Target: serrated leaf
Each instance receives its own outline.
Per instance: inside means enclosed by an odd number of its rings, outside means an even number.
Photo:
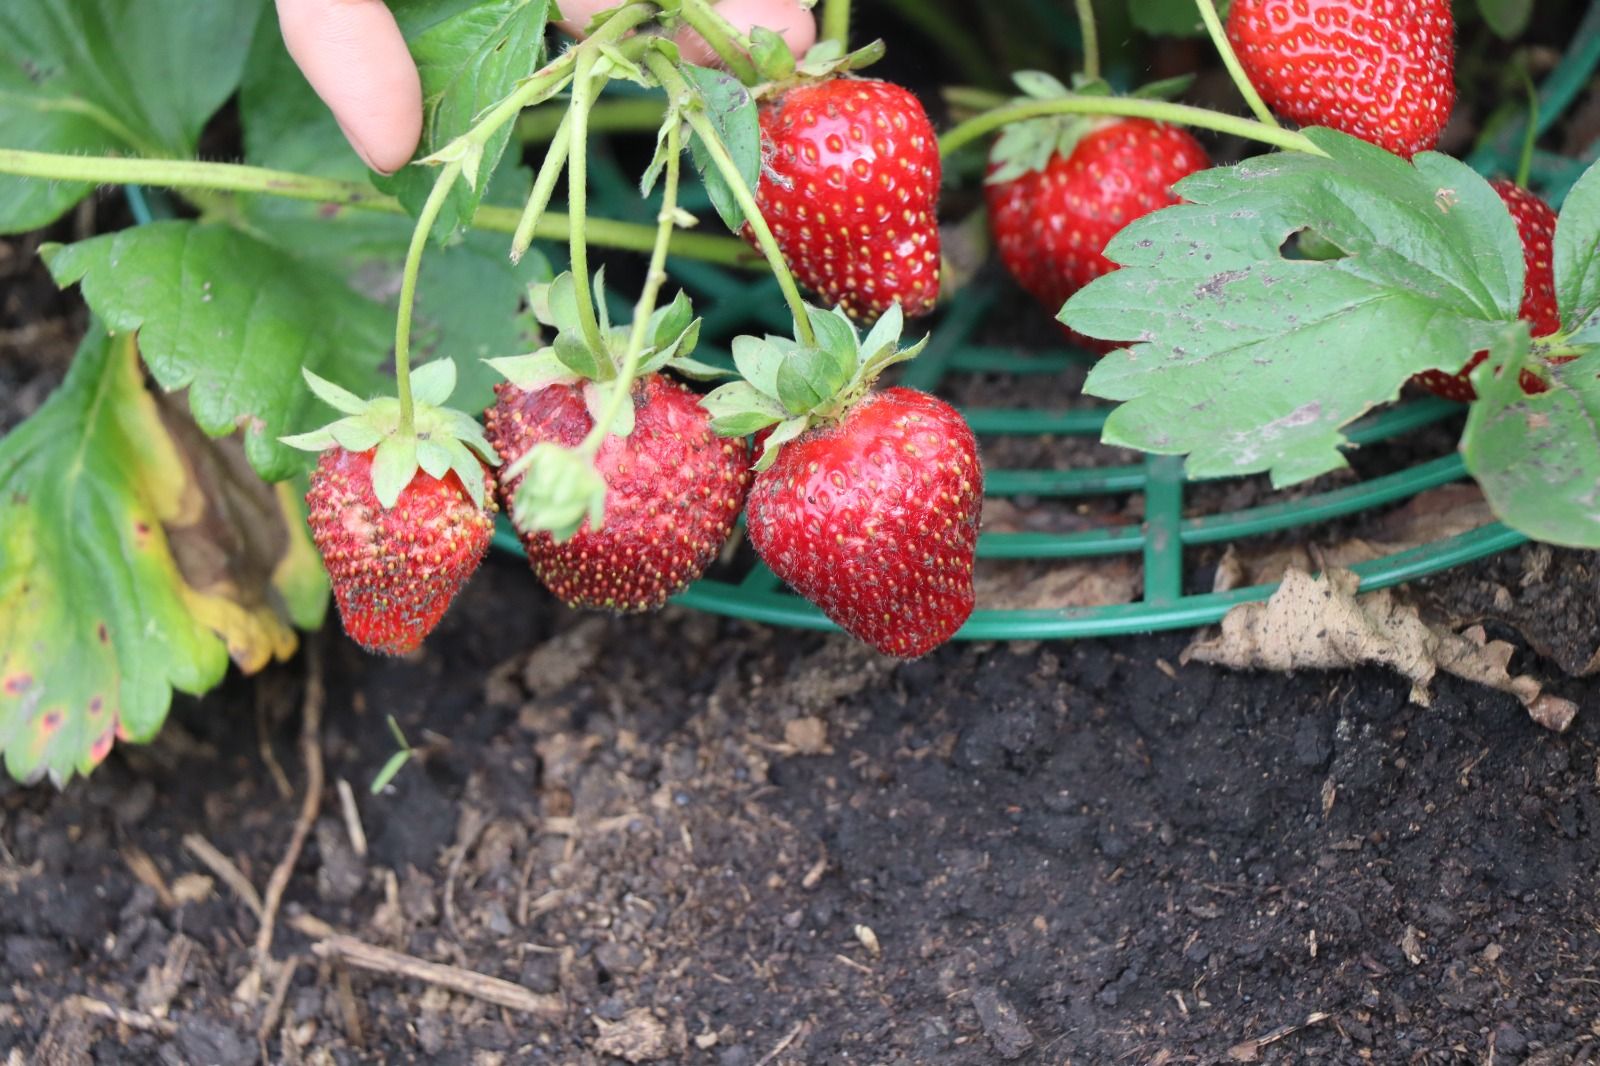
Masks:
[[[263,7],[259,2],[186,4],[133,3],[128,0],[5,0],[0,5],[0,144],[8,148],[83,155],[136,154],[173,157],[191,157],[204,124],[235,90]],[[23,232],[49,223],[92,191],[90,185],[0,176],[0,233]]]
[[[386,509],[394,507],[400,494],[412,480],[418,468],[418,442],[414,436],[404,436],[396,434],[381,441],[374,456],[371,468],[372,487],[379,503]]]
[[[1584,342],[1600,342],[1600,163],[1590,166],[1566,197],[1557,224],[1553,256],[1557,298],[1565,331]]]
[[[456,381],[456,366],[454,360],[447,358],[439,358],[414,368],[411,374],[411,384],[413,399],[416,404],[443,405],[454,391]]]
[[[424,99],[424,130],[419,154],[426,156],[438,151],[470,129],[482,112],[505,97],[541,65],[549,0],[482,0],[468,5],[455,0],[396,0],[391,4],[421,74]],[[414,217],[420,211],[437,177],[431,168],[407,167],[391,178],[378,180],[378,184],[398,197]],[[442,237],[452,234],[475,212],[482,194],[466,182],[458,182],[447,200],[434,232]],[[495,172],[513,131],[510,122],[485,142],[482,166],[486,172]]]
[[[1176,188],[1190,203],[1159,211],[1128,226],[1108,245],[1107,256],[1124,266],[1080,291],[1064,307],[1060,320],[1087,335],[1135,343],[1102,359],[1091,373],[1085,391],[1124,403],[1107,419],[1105,441],[1161,454],[1189,454],[1187,471],[1197,478],[1269,471],[1276,485],[1295,483],[1344,465],[1341,427],[1397,395],[1410,376],[1425,369],[1457,370],[1519,312],[1523,267],[1520,243],[1508,214],[1486,182],[1454,159],[1431,153],[1419,154],[1414,165],[1348,136],[1313,128],[1306,133],[1329,157],[1284,152],[1197,174]],[[1285,259],[1279,250],[1290,235],[1310,226],[1347,251],[1346,258],[1322,262]]]
[[[700,400],[700,405],[710,414],[712,430],[722,436],[744,436],[781,421],[787,414],[776,399],[762,394],[747,382],[741,380],[722,385]]]
[[[1600,548],[1600,431],[1600,348],[1576,360],[1550,368],[1550,389],[1531,396],[1522,391],[1519,372],[1528,355],[1528,328],[1517,323],[1498,340],[1487,362],[1471,375],[1479,399],[1470,407],[1461,440],[1461,454],[1499,520],[1535,539],[1577,548]]]
[[[763,442],[761,453],[752,467],[758,472],[762,472],[770,468],[777,458],[783,446],[797,437],[809,427],[808,419],[801,417],[786,420],[779,424]]]
[[[726,147],[744,184],[752,191],[757,185],[760,169],[760,131],[756,106],[746,88],[736,79],[721,71],[687,64],[683,69],[691,84],[695,86],[708,118]],[[697,135],[690,138],[691,156],[715,208],[730,230],[737,231],[743,223],[744,215],[726,181],[711,159]]]
[[[280,480],[304,468],[304,458],[277,439],[324,421],[324,411],[300,380],[303,366],[364,396],[381,391],[375,367],[389,350],[392,321],[383,309],[352,291],[341,278],[232,227],[173,220],[146,225],[44,252],[54,278],[62,285],[81,283],[86,302],[114,329],[139,333],[144,360],[164,390],[187,389],[194,417],[207,432],[220,436],[243,426],[246,451],[254,468],[267,480]]]
[[[318,626],[326,603],[326,584],[292,487],[266,485],[249,474],[236,440],[210,441],[179,411],[147,393],[131,333],[112,340],[95,327],[79,351],[63,384],[36,413],[0,443],[0,643],[0,747],[11,775],[28,781],[47,774],[59,784],[103,760],[115,739],[148,741],[166,716],[173,688],[197,695],[220,681],[231,658],[249,672],[293,653],[296,641],[291,625]]]

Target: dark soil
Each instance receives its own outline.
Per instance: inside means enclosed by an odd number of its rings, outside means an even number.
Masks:
[[[674,611],[649,621],[580,618],[554,606],[516,562],[497,559],[472,587],[423,656],[397,663],[364,657],[337,633],[325,634],[327,799],[288,892],[276,953],[302,955],[277,1025],[258,1043],[261,1008],[233,997],[250,967],[257,920],[183,843],[204,836],[259,887],[283,851],[299,801],[280,794],[257,746],[258,716],[292,777],[304,661],[180,707],[157,745],[124,750],[65,794],[13,787],[0,801],[0,1035],[52,1063],[435,1062],[614,1063],[600,1049],[631,1050],[637,1061],[702,1063],[1301,1062],[1550,1064],[1600,1061],[1600,691],[1576,682],[1584,714],[1566,737],[1540,730],[1512,699],[1444,679],[1429,710],[1407,703],[1407,685],[1376,671],[1280,678],[1173,665],[1184,638],[953,648],[898,666],[837,637],[800,636]],[[373,943],[500,977],[565,1000],[559,1017],[529,1017],[400,978],[349,971],[310,956],[305,914]],[[74,995],[167,1012],[172,1036],[129,1029],[63,1005]],[[392,749],[383,715],[393,714],[424,753],[378,798],[365,789]],[[355,854],[331,784],[351,783],[370,850]]]

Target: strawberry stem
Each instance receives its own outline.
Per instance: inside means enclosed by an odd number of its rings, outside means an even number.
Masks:
[[[568,206],[572,222],[569,228],[569,261],[574,281],[579,324],[585,340],[596,357],[602,357],[607,350],[599,328],[590,285],[585,227],[587,203],[587,117],[596,89],[594,71],[596,52],[586,50],[579,58],[571,98],[569,115],[571,122],[568,155]]]
[[[369,182],[341,181],[292,172],[235,164],[179,160],[84,156],[0,148],[0,174],[54,181],[100,185],[134,185],[266,195],[394,215],[408,214],[396,198],[379,193]],[[674,237],[673,256],[735,267],[751,268],[757,257],[744,242],[733,237],[681,232]],[[590,244],[638,252],[650,251],[654,227],[618,220],[591,218],[585,223]],[[522,212],[504,207],[481,204],[470,223],[474,230],[514,234]],[[566,240],[571,222],[566,214],[546,213],[539,221],[534,235],[541,239]]]
[[[529,197],[512,238],[509,256],[513,263],[519,263],[535,238],[535,231],[550,201],[556,184],[567,162],[570,146],[571,110],[563,109],[562,119],[541,163]]]
[[[1244,71],[1221,23],[1213,0],[1196,0],[1196,5],[1217,50],[1235,85],[1252,112],[1261,123],[1277,128],[1279,124]]]
[[[705,0],[683,0],[680,16],[686,24],[702,37],[737,79],[745,85],[755,85],[763,80],[749,57],[750,45],[747,37]]]
[[[399,435],[409,436],[415,433],[414,408],[410,385],[410,340],[416,289],[423,251],[444,204],[462,170],[461,161],[454,161],[445,165],[440,171],[428,198],[418,216],[404,263],[396,319],[395,358],[397,389],[400,406]]]
[[[821,40],[836,42],[843,51],[848,51],[848,42],[851,20],[851,0],[825,0],[821,29]]]
[[[1083,114],[1134,117],[1211,130],[1241,137],[1280,148],[1321,156],[1326,155],[1302,134],[1259,122],[1202,108],[1163,101],[1123,97],[1070,95],[1066,97],[1024,102],[996,109],[970,118],[946,132],[940,139],[940,156],[948,157],[961,148],[1006,125],[1039,117],[1066,114]]]
[[[1091,81],[1100,79],[1100,58],[1096,17],[1093,8],[1093,0],[1075,0],[1076,11],[1080,26],[1084,56],[1083,74]]]
[[[1530,181],[1533,159],[1538,137],[1540,102],[1539,94],[1526,65],[1519,64],[1518,71],[1528,97],[1528,109],[1527,126],[1514,180],[1519,187],[1526,189]]]
[[[624,402],[631,402],[631,390],[644,349],[651,316],[654,312],[661,287],[667,279],[665,262],[676,224],[677,202],[681,160],[681,118],[669,109],[666,131],[667,146],[663,199],[657,218],[657,232],[643,287],[635,308],[632,326],[622,366],[601,414],[580,446],[591,458],[597,454]]]
[[[795,319],[798,341],[809,346],[817,344],[806,307],[787,263],[749,188],[713,124],[706,116],[698,95],[676,68],[660,51],[653,51],[645,57],[646,64],[672,99],[688,102],[683,115],[728,186],[751,228]]]
[[[591,109],[590,126],[591,133],[629,133],[653,131],[660,127],[663,119],[663,102],[656,97],[645,95],[597,101]],[[563,102],[531,109],[519,118],[515,135],[522,144],[558,143],[568,110]]]

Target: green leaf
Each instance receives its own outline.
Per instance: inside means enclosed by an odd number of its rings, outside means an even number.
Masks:
[[[763,443],[761,453],[754,464],[754,468],[758,473],[767,470],[776,460],[783,446],[803,433],[809,426],[809,420],[803,417],[796,417],[784,421],[778,425]]]
[[[601,376],[600,360],[591,350],[581,335],[563,332],[556,337],[552,349],[558,360],[574,374],[582,378],[594,380]]]
[[[269,481],[281,480],[304,468],[304,459],[277,438],[322,423],[324,411],[300,380],[303,367],[366,396],[380,391],[375,366],[389,352],[392,320],[382,308],[351,290],[339,276],[295,258],[252,236],[223,225],[171,220],[42,250],[58,284],[81,283],[86,302],[115,329],[139,332],[144,360],[165,390],[186,389],[195,419],[209,434],[222,435],[243,427],[247,455],[258,473]]]
[[[858,336],[853,325],[841,309],[826,311],[808,305],[807,314],[819,347],[833,360],[835,373],[842,383],[849,380],[859,363]]]
[[[301,367],[301,375],[313,393],[325,403],[344,414],[351,415],[359,414],[368,408],[368,403],[349,391],[321,377],[306,367]]]
[[[202,126],[236,89],[250,43],[264,7],[260,0],[219,3],[158,3],[123,0],[5,0],[0,5],[0,144],[8,148],[84,155],[131,154],[177,157],[193,156]],[[0,232],[23,232],[49,223],[88,194],[92,186],[0,176]]]
[[[420,154],[426,156],[439,151],[470,129],[483,112],[511,93],[523,79],[541,67],[549,0],[484,0],[466,5],[457,0],[395,0],[392,6],[421,73],[424,99],[424,130]],[[437,177],[433,168],[412,166],[376,183],[396,195],[414,216],[419,213]],[[458,182],[446,202],[434,233],[449,236],[473,216],[481,197],[482,181],[476,190],[466,182]],[[486,141],[482,165],[485,173],[494,173],[510,139],[514,123],[508,123]]]
[[[1483,489],[1497,517],[1527,535],[1546,542],[1584,548],[1600,548],[1600,412],[1600,349],[1594,349],[1575,361],[1550,367],[1550,389],[1532,396],[1523,392],[1518,374],[1530,346],[1526,326],[1518,323],[1502,334],[1485,365],[1474,371],[1473,382],[1479,398],[1471,407],[1460,447],[1468,468]],[[1496,377],[1495,365],[1504,367]]]
[[[1033,99],[1052,99],[1063,98],[1070,95],[1068,88],[1056,77],[1046,72],[1034,70],[1024,70],[1013,73],[1012,77],[1019,90],[1026,96]]]
[[[1478,7],[1485,21],[1496,35],[1506,40],[1514,40],[1520,37],[1526,29],[1533,11],[1534,0],[1478,0]]]
[[[1600,342],[1600,163],[1590,166],[1566,197],[1557,225],[1553,257],[1558,303],[1565,331],[1586,342]]]
[[[761,25],[750,28],[751,58],[763,79],[769,81],[781,81],[793,75],[796,69],[795,58],[783,36]]]
[[[59,783],[98,764],[116,739],[143,741],[153,736],[167,713],[173,688],[197,695],[221,681],[231,659],[248,673],[293,653],[297,641],[291,625],[318,626],[326,603],[326,579],[306,532],[297,490],[267,485],[247,473],[236,440],[210,441],[178,409],[146,392],[132,333],[112,339],[94,327],[79,351],[63,384],[34,415],[0,441],[0,632],[0,747],[11,775],[28,781],[47,775]]]
[[[411,384],[414,403],[420,405],[424,404],[436,406],[443,405],[453,393],[456,382],[456,366],[454,360],[447,358],[438,358],[413,369],[411,376]]]
[[[1193,0],[1129,0],[1129,13],[1135,26],[1146,33],[1155,36],[1198,36],[1204,32],[1204,26]]]
[[[776,379],[777,396],[789,413],[798,415],[811,411],[833,398],[850,379],[855,367],[844,368],[832,355],[818,349],[801,347],[791,353],[779,366]]]
[[[680,290],[670,304],[656,309],[651,318],[651,334],[653,347],[662,349],[679,341],[695,320],[692,303],[687,294]]]
[[[735,365],[741,376],[763,394],[776,399],[778,393],[777,382],[778,372],[788,353],[767,340],[747,335],[741,335],[734,338],[731,344],[732,355]]]
[[[1412,375],[1425,369],[1457,370],[1519,312],[1523,269],[1521,245],[1507,211],[1483,179],[1452,158],[1426,152],[1413,165],[1346,135],[1313,128],[1307,135],[1332,158],[1284,152],[1197,174],[1176,188],[1191,203],[1164,209],[1128,225],[1108,246],[1107,255],[1124,267],[1092,283],[1069,300],[1059,318],[1087,335],[1135,343],[1102,359],[1091,372],[1085,391],[1124,402],[1106,422],[1105,441],[1161,454],[1189,454],[1186,471],[1197,478],[1269,471],[1276,485],[1292,484],[1342,466],[1343,426],[1393,398]],[[1346,257],[1326,262],[1287,260],[1279,250],[1292,234],[1309,226],[1346,251]]]
[[[558,357],[553,347],[548,347],[527,355],[500,358],[487,361],[489,367],[518,388],[530,393],[559,382],[564,383],[577,380],[578,376]]]
[[[712,430],[721,436],[746,436],[786,418],[786,412],[776,400],[759,392],[746,381],[735,381],[721,386],[700,400],[700,405],[710,414]]]
[[[686,64],[683,69],[689,80],[697,89],[711,124],[726,147],[746,187],[753,190],[758,183],[760,171],[760,134],[757,108],[748,91],[738,80],[721,71]],[[700,174],[713,205],[730,230],[738,231],[744,220],[744,215],[727,183],[697,135],[690,139],[692,159]]]

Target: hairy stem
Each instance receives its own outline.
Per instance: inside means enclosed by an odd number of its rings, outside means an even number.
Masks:
[[[848,51],[852,0],[825,0],[820,37],[821,41],[835,41],[843,51]]]
[[[668,112],[667,149],[663,199],[658,218],[657,231],[643,287],[635,307],[631,332],[623,363],[604,409],[580,447],[591,456],[597,455],[624,402],[631,402],[631,390],[644,349],[651,316],[655,310],[660,290],[667,278],[665,264],[675,225],[681,159],[680,122],[678,115]]]
[[[591,351],[599,358],[607,351],[597,320],[588,272],[588,260],[585,227],[587,204],[587,115],[595,94],[595,52],[585,52],[579,60],[569,112],[570,122],[568,157],[568,205],[571,218],[569,229],[569,261],[574,280],[580,328]]]
[[[627,133],[653,131],[659,128],[663,119],[663,102],[656,96],[638,96],[599,101],[591,108],[590,127],[591,133]],[[558,103],[535,109],[520,116],[516,130],[517,140],[530,145],[558,141],[569,109],[563,104]]]
[[[730,72],[745,85],[755,85],[762,80],[749,56],[750,46],[747,38],[706,0],[683,0],[680,16],[696,33],[700,35],[724,63]]]
[[[1089,114],[1137,117],[1231,134],[1284,149],[1319,155],[1325,154],[1302,134],[1251,120],[1202,108],[1163,101],[1105,96],[1070,96],[1063,98],[1025,102],[993,110],[969,119],[946,132],[940,139],[940,155],[947,156],[1005,125],[1038,117],[1063,114]]]
[[[813,346],[815,341],[804,302],[788,265],[748,186],[714,126],[707,117],[694,91],[672,63],[658,51],[646,56],[646,63],[671,98],[692,101],[685,109],[685,118],[724,179],[745,216],[795,318],[798,341]]]
[[[1080,26],[1084,55],[1083,75],[1090,80],[1097,80],[1100,76],[1100,56],[1097,23],[1092,0],[1075,0],[1076,11]]]
[[[414,432],[414,410],[410,384],[410,339],[417,282],[423,253],[435,222],[462,169],[461,162],[452,162],[441,169],[429,196],[417,218],[403,267],[396,322],[395,355],[397,387],[400,406],[400,433],[405,436]]]
[[[97,157],[0,149],[0,173],[44,180],[110,185],[135,185],[269,195],[394,215],[408,214],[399,201],[362,182],[350,182],[243,165],[174,160]],[[732,237],[680,232],[674,236],[673,256],[750,269],[760,260],[744,242]],[[586,226],[590,244],[645,253],[652,247],[653,227],[624,221],[590,218]],[[480,205],[470,224],[481,231],[514,234],[522,213],[507,207]],[[535,228],[535,237],[563,241],[570,232],[570,220],[565,214],[546,213]]]
[[[1244,71],[1221,23],[1213,0],[1196,0],[1197,7],[1217,51],[1237,88],[1252,112],[1262,124],[1275,127],[1279,124]]]
[[[513,264],[519,262],[533,241],[537,227],[547,207],[568,157],[570,146],[571,111],[564,111],[562,120],[540,166],[530,195],[512,238],[509,256]]]

